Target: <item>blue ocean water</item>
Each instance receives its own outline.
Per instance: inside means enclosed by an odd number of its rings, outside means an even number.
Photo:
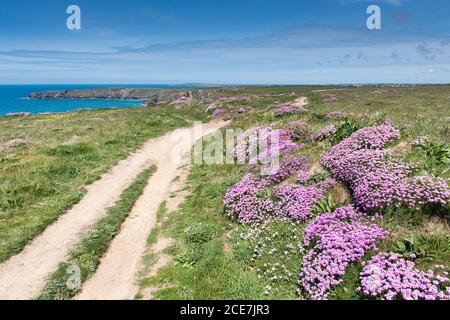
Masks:
[[[111,85],[104,84],[100,85],[0,85],[0,115],[4,115],[9,113],[24,112],[29,112],[34,114],[46,112],[63,112],[82,109],[117,108],[134,107],[142,105],[142,101],[102,100],[93,99],[87,100],[73,100],[69,99],[65,100],[47,100],[25,99],[32,92],[54,90],[64,90],[106,88],[119,88],[123,87],[144,88],[194,88],[191,86],[155,85],[133,85],[129,84],[125,85]]]

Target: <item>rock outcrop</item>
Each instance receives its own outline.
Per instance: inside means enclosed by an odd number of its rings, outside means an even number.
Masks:
[[[207,90],[191,90],[189,91],[177,89],[159,89],[137,88],[106,88],[104,89],[94,89],[72,90],[55,90],[43,92],[34,92],[29,95],[29,99],[100,99],[123,100],[142,100],[147,104],[168,103],[176,103],[176,101],[183,102],[195,100],[196,101],[204,101],[212,94]]]

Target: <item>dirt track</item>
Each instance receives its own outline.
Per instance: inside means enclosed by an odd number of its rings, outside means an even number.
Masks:
[[[128,283],[134,276],[136,264],[144,250],[146,238],[154,222],[156,211],[164,196],[168,185],[173,178],[179,163],[171,160],[176,145],[177,154],[187,152],[192,145],[191,136],[193,129],[180,129],[163,136],[146,142],[140,150],[121,161],[99,180],[87,187],[87,192],[81,201],[50,226],[19,253],[0,265],[0,300],[11,299],[32,299],[39,295],[48,276],[57,269],[58,264],[66,259],[68,252],[79,240],[106,212],[120,197],[122,193],[143,170],[153,163],[158,166],[158,170],[151,178],[143,195],[136,204],[130,216],[124,224],[121,232],[113,242],[110,249],[104,258],[97,273],[87,284],[80,298],[111,299],[130,298],[130,293],[134,288],[134,283]],[[226,124],[221,121],[204,125],[204,130],[211,132]],[[173,139],[174,132],[178,136],[178,140]]]
[[[145,251],[148,236],[156,221],[156,213],[161,203],[166,199],[170,184],[177,176],[178,169],[182,162],[170,161],[172,149],[167,140],[163,139],[154,143],[154,147],[159,150],[157,162],[158,170],[151,178],[141,197],[137,201],[128,218],[123,224],[119,235],[113,240],[96,273],[84,286],[82,292],[76,298],[82,300],[115,300],[132,299],[137,292],[136,277],[140,267],[141,258]],[[226,123],[221,122],[204,125],[204,134],[214,132]],[[192,144],[187,140],[177,151],[178,155],[182,155],[191,149]],[[194,134],[192,128],[190,132],[186,132],[182,137]]]

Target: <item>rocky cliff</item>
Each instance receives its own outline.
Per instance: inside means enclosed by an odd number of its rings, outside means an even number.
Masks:
[[[29,98],[34,99],[98,99],[143,100],[148,104],[172,102],[188,97],[193,100],[200,101],[206,100],[215,94],[210,90],[195,90],[165,89],[132,88],[106,88],[104,89],[94,89],[72,90],[55,90],[43,92],[34,92],[29,95]]]

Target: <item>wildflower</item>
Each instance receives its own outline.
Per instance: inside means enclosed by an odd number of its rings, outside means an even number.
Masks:
[[[322,164],[338,179],[349,185],[353,192],[356,204],[362,208],[369,210],[382,208],[387,206],[394,205],[398,207],[403,206],[414,208],[428,204],[434,204],[445,205],[449,203],[450,197],[450,191],[445,180],[437,177],[427,176],[410,177],[411,169],[400,161],[392,159],[389,154],[384,148],[387,143],[400,137],[400,132],[393,127],[388,125],[361,129],[331,149],[329,153],[321,157]]]
[[[336,133],[337,131],[337,129],[335,125],[333,124],[331,124],[322,129],[321,131],[314,136],[313,135],[313,140],[316,141],[321,141],[326,139],[330,137]]]
[[[372,258],[365,266],[360,275],[361,285],[357,290],[360,294],[388,300],[399,298],[407,300],[450,300],[448,278],[436,274],[431,270],[425,272],[416,268],[415,263],[402,258],[399,254],[391,253],[380,253]]]
[[[332,287],[341,283],[347,268],[351,263],[358,261],[370,250],[375,250],[377,241],[386,237],[387,233],[374,223],[370,221],[365,214],[358,211],[352,206],[339,208],[333,213],[320,215],[312,222],[307,227],[304,237],[304,244],[306,247],[310,246],[309,252],[304,256],[300,276],[300,284],[311,297],[316,300],[326,299],[329,294]]]
[[[333,111],[335,112],[331,112],[325,115],[325,119],[330,120],[328,119],[336,118],[345,117],[349,116],[349,113],[340,111]]]
[[[323,102],[330,103],[338,101],[336,100],[338,99],[334,96],[328,96],[324,98],[323,101]]]
[[[212,116],[217,117],[225,113],[225,110],[223,109],[215,109],[212,114]]]

